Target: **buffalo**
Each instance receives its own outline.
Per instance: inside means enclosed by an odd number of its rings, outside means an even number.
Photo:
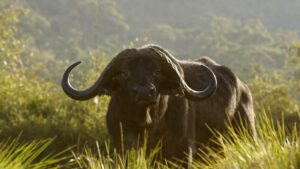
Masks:
[[[207,57],[203,57],[193,61],[183,60],[178,60],[168,51],[157,45],[150,44],[137,48],[126,49],[122,51],[110,61],[94,84],[90,87],[84,90],[77,90],[69,83],[69,75],[72,69],[81,63],[77,62],[68,67],[64,73],[62,80],[62,87],[65,93],[74,100],[87,100],[99,95],[107,95],[111,96],[106,118],[107,126],[114,147],[119,152],[128,150],[134,148],[138,148],[146,144],[148,152],[160,144],[160,155],[161,159],[186,159],[187,154],[194,156],[199,148],[212,145],[213,140],[216,139],[213,130],[225,134],[228,130],[228,123],[238,130],[241,125],[246,126],[246,130],[253,136],[256,134],[252,98],[251,93],[248,87],[227,67],[219,64]]]

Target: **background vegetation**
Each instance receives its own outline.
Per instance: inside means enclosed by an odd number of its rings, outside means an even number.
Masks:
[[[107,62],[118,52],[127,47],[138,46],[148,43],[157,43],[168,49],[177,57],[183,59],[193,59],[206,55],[231,68],[250,86],[254,98],[256,115],[260,117],[266,111],[262,125],[268,118],[280,121],[285,124],[259,130],[261,134],[260,140],[262,145],[270,146],[267,142],[270,137],[274,142],[272,146],[283,147],[282,151],[277,151],[279,158],[270,159],[266,157],[274,152],[256,146],[246,141],[247,145],[245,150],[252,154],[263,152],[269,152],[264,158],[250,158],[236,146],[229,143],[228,152],[234,150],[235,154],[228,154],[233,159],[238,159],[232,164],[245,168],[251,168],[251,159],[254,165],[263,168],[269,164],[267,160],[287,161],[285,168],[299,164],[299,141],[296,137],[300,130],[297,126],[300,120],[299,115],[300,91],[300,48],[299,33],[300,23],[298,23],[300,2],[296,1],[284,2],[280,0],[274,0],[243,2],[238,0],[212,1],[161,1],[132,0],[128,1],[111,0],[28,0],[24,2],[15,0],[1,0],[0,5],[0,141],[5,145],[10,144],[4,142],[12,138],[18,138],[18,141],[28,145],[36,140],[55,138],[46,150],[42,149],[38,150],[44,154],[57,153],[73,146],[74,163],[78,162],[82,168],[97,168],[94,158],[99,160],[99,167],[104,166],[113,168],[106,157],[100,159],[87,151],[87,147],[95,150],[97,140],[102,150],[106,149],[102,145],[108,140],[108,136],[105,125],[105,114],[109,98],[104,96],[85,102],[79,102],[69,99],[62,91],[60,85],[61,76],[64,70],[69,64],[79,60],[84,61],[73,75],[73,82],[78,88],[83,88],[92,84]],[[149,167],[149,161],[144,161],[143,152],[132,152],[133,162],[138,161],[142,163],[133,163],[133,168]],[[233,162],[225,158],[209,163],[213,166],[226,166],[231,169],[235,166],[224,165]],[[37,145],[43,144],[48,146],[49,141],[38,141]],[[271,137],[272,132],[277,132],[280,136],[276,135]],[[262,159],[262,163],[255,163],[257,159]],[[45,162],[51,166],[56,166],[51,162]],[[284,138],[279,134],[286,131]],[[244,157],[245,161],[239,161],[240,157]],[[36,161],[43,161],[43,158],[37,158]],[[0,167],[2,161],[0,151]],[[201,164],[193,164],[195,168]],[[290,141],[286,138],[294,137]],[[34,159],[28,163],[35,163]],[[28,166],[26,162],[19,162]]]

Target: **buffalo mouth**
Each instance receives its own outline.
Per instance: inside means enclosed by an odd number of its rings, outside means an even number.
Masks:
[[[151,98],[147,99],[141,99],[134,101],[134,104],[140,107],[148,107],[152,105],[155,105],[157,102],[156,98]]]

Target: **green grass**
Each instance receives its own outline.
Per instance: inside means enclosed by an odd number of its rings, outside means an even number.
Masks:
[[[291,133],[287,133],[284,122],[277,122],[275,123],[265,114],[257,119],[257,128],[258,134],[254,140],[245,133],[241,136],[237,135],[231,128],[230,137],[223,137],[222,140],[223,151],[221,156],[211,151],[211,153],[206,158],[206,166],[198,162],[194,162],[193,165],[194,168],[205,168],[209,169],[220,168],[233,169],[231,168],[252,169],[295,169],[300,168],[300,144],[298,136],[297,126],[295,125]]]
[[[257,119],[257,137],[254,139],[247,134],[244,129],[240,129],[243,134],[239,135],[231,128],[229,136],[220,136],[219,143],[223,147],[222,152],[216,152],[209,148],[206,149],[207,152],[203,161],[191,161],[188,168],[194,168],[215,169],[217,168],[230,169],[295,169],[300,168],[300,144],[298,136],[297,126],[294,126],[293,130],[289,133],[285,130],[285,124],[277,122],[275,124],[265,113]],[[145,149],[138,150],[127,152],[124,159],[124,155],[119,155],[115,153],[111,155],[102,155],[98,145],[98,153],[94,154],[88,149],[86,149],[85,153],[80,155],[75,155],[76,161],[80,168],[97,169],[102,169],[127,168],[125,167],[136,169],[160,168],[164,169],[173,168],[181,168],[176,164],[172,163],[164,164],[157,164],[155,167],[150,165],[153,164],[154,155],[159,151],[153,152],[149,159],[145,154]]]
[[[145,146],[142,148],[138,150],[132,150],[120,155],[115,152],[117,151],[115,151],[111,154],[109,154],[109,145],[108,147],[107,145],[105,149],[106,153],[101,152],[100,147],[99,149],[99,145],[97,142],[97,152],[96,154],[91,151],[91,149],[86,149],[84,153],[85,154],[74,154],[74,158],[78,164],[79,168],[86,169],[104,169],[122,168],[139,169],[146,168],[150,169],[151,168],[155,168],[153,165],[155,155],[157,154],[158,149],[154,150],[147,158],[146,153],[146,148]]]
[[[95,140],[102,142],[107,139],[107,134],[104,120],[108,99],[107,97],[102,97],[99,101],[100,110],[96,110],[96,107],[92,100],[84,102],[77,102],[67,97],[62,91],[60,86],[50,83],[48,83],[36,77],[33,77],[29,79],[19,74],[7,76],[4,72],[0,71],[0,98],[0,141],[16,137],[21,133],[20,140],[27,142],[37,139],[42,139],[56,137],[56,138],[50,146],[51,149],[54,149],[58,152],[71,146],[76,145],[78,149],[82,149],[86,145],[94,145]]]
[[[54,168],[52,169],[65,168],[58,164],[69,157],[65,155],[65,150],[57,154],[52,154],[42,155],[45,151],[48,146],[53,142],[53,139],[36,140],[31,142],[25,143],[20,143],[18,138],[13,140],[9,140],[5,142],[0,142],[0,169],[36,169]]]
[[[299,133],[295,124],[292,131],[287,131],[283,122],[274,122],[265,114],[257,118],[257,136],[253,140],[244,129],[240,131],[244,134],[238,135],[230,127],[230,134],[226,136],[219,135],[219,143],[223,148],[221,152],[216,152],[209,148],[205,150],[207,153],[203,157],[203,161],[190,160],[189,168],[194,169],[198,168],[209,169],[221,168],[228,169],[293,169],[300,168],[300,148]],[[49,149],[49,145],[53,143],[53,139],[36,140],[29,142],[23,142],[17,139],[0,142],[0,169],[28,169],[61,168],[99,169],[121,169],[125,168],[136,169],[148,169],[157,168],[161,169],[180,168],[176,163],[161,163],[155,162],[155,155],[158,154],[159,148],[153,151],[150,156],[146,157],[146,147],[136,150],[132,150],[120,155],[115,152],[110,154],[109,145],[101,146],[95,142],[96,151],[92,148],[86,147],[83,152],[72,149],[72,156],[70,151],[65,150],[60,153],[53,154]]]

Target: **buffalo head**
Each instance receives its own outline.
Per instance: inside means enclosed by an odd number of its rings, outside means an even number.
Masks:
[[[196,101],[205,99],[214,93],[217,87],[217,81],[215,76],[211,69],[208,67],[199,63],[199,66],[202,66],[210,78],[210,83],[204,90],[198,91],[191,88],[189,86],[184,79],[184,72],[181,66],[182,62],[176,59],[169,53],[157,46],[153,45],[135,49],[128,49],[124,50],[111,60],[97,80],[92,86],[84,90],[76,90],[69,82],[69,75],[72,69],[81,62],[77,62],[71,65],[65,72],[62,79],[62,88],[67,95],[76,100],[86,100],[96,96],[105,94],[110,95],[114,95],[120,97],[129,104],[148,106],[155,103],[159,95],[180,95]]]

